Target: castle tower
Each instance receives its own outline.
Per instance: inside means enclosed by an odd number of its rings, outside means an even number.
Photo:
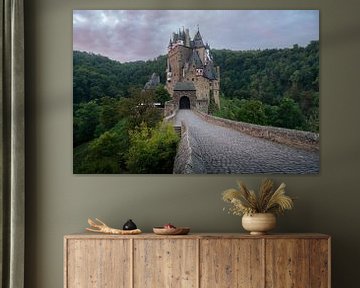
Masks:
[[[177,33],[173,33],[172,38],[169,43],[168,50],[166,74],[166,87],[173,99],[176,109],[185,107],[179,103],[175,103],[181,99],[185,99],[181,97],[188,97],[189,91],[193,91],[196,97],[191,96],[188,100],[190,101],[189,109],[197,109],[207,113],[210,100],[212,96],[216,104],[220,107],[219,89],[220,89],[220,68],[214,66],[209,43],[205,45],[199,30],[195,34],[193,39],[191,39],[189,29],[181,30]],[[180,87],[186,87],[186,90],[181,91]],[[176,96],[173,94],[176,90]]]
[[[199,30],[198,30],[195,36],[193,41],[194,43],[194,47],[195,49],[198,53],[201,59],[205,59],[205,46],[203,42],[202,37]]]

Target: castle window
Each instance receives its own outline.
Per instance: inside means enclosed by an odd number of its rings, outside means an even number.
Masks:
[[[194,81],[194,78],[192,78],[192,81]]]
[[[211,81],[209,85],[212,86],[212,85]]]

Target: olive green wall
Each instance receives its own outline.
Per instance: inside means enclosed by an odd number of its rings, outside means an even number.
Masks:
[[[84,230],[88,216],[99,218],[114,226],[120,227],[128,218],[132,218],[144,231],[149,231],[152,226],[170,222],[176,225],[190,225],[195,232],[240,232],[240,218],[229,215],[222,210],[224,205],[220,199],[220,192],[235,185],[236,176],[79,176],[72,175],[72,9],[185,9],[320,9],[321,21],[321,174],[313,176],[297,176],[273,175],[273,180],[286,182],[289,194],[298,196],[295,210],[280,219],[278,232],[323,232],[333,236],[333,287],[358,287],[360,244],[359,214],[360,192],[359,184],[360,170],[360,116],[359,72],[360,62],[360,22],[357,17],[360,6],[357,1],[315,0],[211,1],[190,1],[111,0],[107,1],[89,0],[27,0],[25,4],[26,42],[26,101],[27,105],[26,160],[27,195],[26,220],[26,287],[41,288],[60,288],[63,284],[63,235]],[[259,183],[260,176],[241,176],[250,186]]]

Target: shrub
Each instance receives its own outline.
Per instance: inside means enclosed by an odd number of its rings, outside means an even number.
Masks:
[[[125,157],[126,157],[129,144],[127,129],[127,122],[125,118],[112,129],[102,134],[97,138],[87,144],[75,149],[74,152],[74,173],[89,174],[112,174],[125,172]]]
[[[179,141],[179,138],[171,125],[160,124],[153,128],[149,128],[146,124],[142,123],[139,128],[130,132],[130,148],[128,153],[127,164],[128,172],[133,173],[146,174],[144,173],[157,174],[172,173],[174,159],[176,154],[177,145]]]

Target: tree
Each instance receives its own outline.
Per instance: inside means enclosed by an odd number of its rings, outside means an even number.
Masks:
[[[127,111],[123,110],[121,111],[128,116],[131,129],[138,127],[144,122],[148,127],[154,127],[162,118],[162,114],[160,110],[154,106],[154,102],[155,96],[153,91],[148,91],[132,90],[131,94],[131,98],[128,99],[125,104]]]
[[[103,56],[85,52],[73,51],[73,94],[73,103],[88,102],[86,101],[97,99],[106,95],[113,98],[130,96],[128,92],[131,87],[142,88],[150,75],[154,72],[160,75],[160,79],[161,83],[165,83],[166,55],[160,56],[152,60],[131,62],[127,63],[122,63],[115,61]]]
[[[105,97],[101,98],[100,104],[100,108],[99,125],[96,130],[97,135],[99,135],[109,130],[113,127],[114,127],[116,123],[121,120],[121,116],[119,106],[119,102],[116,98],[111,98],[107,96],[108,97]]]
[[[95,101],[91,101],[87,103],[81,103],[74,106],[74,110],[73,115],[74,113],[73,124],[73,143],[74,147],[77,146],[94,138],[94,133],[96,128],[99,123],[100,108]]]
[[[89,146],[88,154],[87,158],[88,166],[88,173],[107,173],[105,174],[120,173],[119,164],[120,140],[121,140],[120,136],[116,132],[112,131],[107,131],[98,138],[93,141]]]
[[[293,99],[289,98],[283,98],[280,103],[279,105],[278,112],[278,126],[286,128],[295,129],[301,129],[303,128],[304,118],[302,114],[299,106]]]
[[[265,105],[264,109],[266,117],[266,125],[273,126],[278,126],[279,124],[278,122],[279,108],[278,106],[266,105]]]
[[[153,128],[147,127],[147,125],[143,123],[139,128],[130,133],[130,143],[131,145],[128,153],[127,166],[130,173],[143,174],[154,174],[158,173],[162,174],[167,173],[172,173],[174,160],[176,153],[177,145],[179,141],[179,138],[171,125],[167,125],[161,124]]]
[[[162,107],[164,107],[166,101],[172,100],[171,99],[171,97],[169,93],[165,88],[163,85],[158,85],[155,90],[155,101],[161,103]]]
[[[258,100],[242,100],[241,103],[240,109],[238,112],[237,116],[237,120],[245,122],[257,124],[262,125],[266,124],[266,118],[264,106],[262,102]]]

